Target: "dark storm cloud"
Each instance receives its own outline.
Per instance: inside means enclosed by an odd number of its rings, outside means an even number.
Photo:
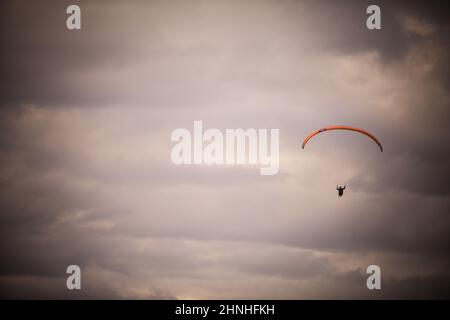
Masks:
[[[210,70],[221,60],[220,50],[227,46],[211,32],[211,38],[203,35],[197,40],[195,33],[204,30],[202,26],[214,18],[205,16],[200,2],[191,4],[180,1],[171,3],[157,2],[153,3],[139,2],[125,5],[119,1],[109,2],[106,6],[100,2],[84,1],[79,3],[82,9],[82,31],[70,32],[65,28],[65,9],[70,2],[39,2],[11,2],[3,3],[1,40],[3,49],[1,60],[1,107],[16,107],[26,104],[41,106],[97,106],[131,104],[143,104],[150,107],[169,106],[181,106],[186,102],[184,96],[189,95],[191,104],[204,104],[206,99],[214,99],[220,90],[209,83]],[[205,56],[212,49],[212,57]],[[8,14],[8,12],[20,12],[20,14]],[[187,41],[181,38],[185,32]],[[199,17],[204,20],[197,24]]]
[[[249,54],[256,49],[264,60],[270,61],[273,56],[270,38],[277,35],[282,39],[305,33],[306,37],[301,36],[288,48],[301,55],[300,45],[330,53],[351,54],[374,50],[389,64],[405,56],[409,49],[419,43],[430,41],[430,37],[419,36],[406,31],[400,19],[405,16],[419,17],[437,29],[431,39],[447,43],[448,26],[447,21],[448,4],[435,1],[427,2],[426,8],[414,1],[381,2],[383,27],[381,32],[372,32],[365,28],[365,10],[371,1],[344,1],[337,4],[332,1],[286,1],[278,3],[264,2],[261,10],[253,10],[253,2],[240,2],[238,12],[235,4],[207,5],[201,1],[145,4],[141,2],[125,5],[119,1],[110,2],[106,5],[92,1],[80,2],[82,9],[82,31],[69,32],[65,27],[65,9],[70,2],[2,2],[0,40],[4,49],[0,60],[1,106],[19,106],[23,104],[46,105],[86,105],[93,106],[137,103],[147,105],[182,106],[187,94],[195,105],[213,102],[219,95],[223,102],[227,95],[220,88],[222,79],[210,71],[225,61],[229,54]],[[221,70],[225,76],[233,78],[233,73],[239,74],[239,64],[253,63],[250,59],[238,59],[228,66],[228,71]],[[241,80],[264,84],[257,73],[244,74]],[[436,71],[446,83],[449,74],[439,66]],[[150,72],[141,73],[145,63],[150,61]],[[275,26],[274,31],[261,23],[263,19]],[[199,34],[207,28],[212,28],[208,33]],[[281,28],[276,24],[282,22],[287,27]],[[264,34],[269,37],[264,42],[261,38]],[[220,23],[225,25],[218,29]]]
[[[352,270],[352,271],[337,273],[330,275],[324,274],[321,282],[317,284],[326,288],[325,294],[315,295],[313,292],[313,299],[354,299],[355,296],[359,299],[398,299],[399,296],[405,299],[435,299],[435,297],[447,297],[450,293],[449,288],[450,278],[446,276],[417,276],[405,278],[383,278],[382,286],[382,290],[376,290],[368,291],[361,279],[366,279],[366,273],[362,270]]]
[[[124,62],[123,57],[137,51],[127,48],[134,43],[130,41],[122,47],[120,40],[115,40],[114,36],[104,36],[112,22],[107,19],[107,26],[95,25],[99,15],[102,15],[101,9],[95,4],[83,3],[83,27],[91,29],[90,33],[75,32],[69,33],[65,26],[66,15],[65,10],[70,3],[62,1],[55,2],[47,1],[38,2],[10,1],[2,3],[1,30],[1,40],[3,48],[0,65],[2,71],[1,86],[2,106],[19,106],[23,104],[50,105],[61,104],[84,104],[89,101],[93,104],[100,103],[103,92],[98,92],[99,84],[95,87],[87,86],[73,78],[78,72],[89,74],[93,68],[114,63]],[[105,15],[108,19],[108,8]]]
[[[103,279],[99,282],[97,274],[84,276],[85,282],[81,285],[86,287],[81,291],[70,291],[65,288],[66,277],[26,277],[28,276],[4,278],[0,277],[0,299],[27,299],[40,300],[55,299],[59,300],[66,299],[93,299],[97,300],[116,299],[145,299],[154,300],[177,299],[169,293],[155,288],[149,287],[143,294],[138,297],[133,295],[129,296],[125,293],[121,293],[120,286],[116,285],[114,277],[110,279]],[[7,287],[9,290],[2,290]]]
[[[348,54],[353,54],[369,50],[376,50],[387,63],[393,63],[397,60],[402,59],[409,50],[418,43],[430,41],[430,38],[407,32],[402,24],[402,19],[408,16],[422,19],[436,28],[436,33],[433,38],[438,41],[448,43],[448,20],[449,4],[442,1],[429,1],[425,7],[422,1],[380,1],[358,0],[342,1],[337,5],[335,1],[328,0],[324,1],[308,1],[307,8],[314,11],[313,18],[320,15],[328,21],[332,20],[339,24],[339,28],[330,28],[331,23],[316,24],[323,35],[321,40],[326,49]],[[366,13],[366,8],[374,3],[381,8],[382,22],[382,31],[373,32],[365,27],[366,22],[365,16],[360,13]],[[314,21],[307,21],[308,24]]]

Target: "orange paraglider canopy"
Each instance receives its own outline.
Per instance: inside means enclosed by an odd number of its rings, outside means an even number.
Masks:
[[[367,136],[373,140],[379,147],[381,151],[382,152],[383,152],[383,148],[379,140],[372,134],[362,129],[348,126],[328,126],[330,127],[325,127],[315,131],[312,133],[303,141],[302,148],[303,149],[310,139],[311,139],[316,135],[323,132],[327,131],[338,130],[346,130],[358,132]]]

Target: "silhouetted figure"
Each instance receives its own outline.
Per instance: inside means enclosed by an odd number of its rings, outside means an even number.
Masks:
[[[341,197],[342,197],[343,194],[345,189],[346,189],[346,185],[343,186],[345,187],[337,186],[336,190],[338,191],[338,196]]]

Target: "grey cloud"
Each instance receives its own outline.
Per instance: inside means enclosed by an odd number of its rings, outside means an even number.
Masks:
[[[381,2],[383,31],[370,32],[364,28],[366,1],[333,2],[329,1],[249,1],[237,6],[228,2],[111,2],[82,2],[83,31],[69,33],[64,27],[66,2],[1,2],[0,117],[0,296],[7,298],[315,298],[448,298],[449,204],[448,47],[448,5],[435,2]],[[280,128],[281,174],[271,177],[259,176],[258,167],[176,166],[170,162],[170,133],[181,126],[192,131],[193,120],[203,120],[206,127],[227,128]],[[361,126],[377,134],[386,149],[382,154],[364,137],[340,133],[318,137],[304,150],[299,149],[303,138],[314,129],[333,123]],[[87,272],[86,291],[73,295],[64,288],[65,267],[76,262]],[[387,275],[380,294],[365,289],[365,267],[380,260]],[[349,184],[344,198],[336,198],[335,183]],[[415,256],[406,263],[401,259],[404,255]]]
[[[386,61],[399,60],[416,44],[426,41],[405,31],[399,20],[399,15],[417,16],[437,27],[437,41],[444,41],[448,26],[445,13],[448,5],[433,1],[424,6],[409,1],[399,3],[383,2],[383,32],[370,32],[364,26],[367,1],[346,1],[338,5],[328,1],[282,2],[276,4],[268,0],[256,7],[250,2],[242,2],[238,11],[233,3],[214,4],[198,1],[188,4],[181,2],[163,2],[124,4],[118,1],[111,2],[106,6],[91,1],[79,2],[83,10],[83,29],[79,32],[68,32],[65,28],[65,9],[68,3],[60,2],[56,5],[46,2],[4,2],[3,8],[1,41],[6,49],[2,52],[1,65],[2,72],[1,85],[2,107],[26,104],[49,105],[87,105],[91,107],[102,105],[139,104],[153,107],[160,106],[210,105],[219,101],[233,101],[233,95],[243,95],[260,87],[270,88],[282,81],[283,86],[291,86],[296,77],[286,70],[280,80],[267,73],[267,64],[280,68],[277,64],[278,60],[295,59],[300,63],[301,57],[318,51],[322,54],[356,54],[375,49]],[[6,14],[18,11],[22,14]],[[330,27],[339,23],[339,28]],[[445,77],[444,70],[438,72]]]

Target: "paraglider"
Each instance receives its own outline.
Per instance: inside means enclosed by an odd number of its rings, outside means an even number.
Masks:
[[[338,192],[338,196],[341,197],[342,197],[343,193],[346,188],[346,185],[343,186],[345,187],[339,186],[337,186],[336,189]]]
[[[381,151],[382,153],[383,151],[383,147],[379,140],[372,134],[365,130],[359,128],[348,126],[329,126],[317,130],[312,133],[308,136],[306,138],[303,142],[302,145],[302,149],[304,149],[306,145],[312,138],[320,133],[328,131],[339,130],[344,130],[353,131],[365,135],[371,139],[371,140],[377,144]],[[340,186],[336,186],[336,190],[338,191],[338,197],[342,197],[345,189],[346,189],[346,185],[343,186],[345,187]]]
[[[359,128],[347,126],[328,126],[330,127],[325,127],[315,131],[308,136],[303,142],[302,147],[303,150],[305,146],[315,135],[326,131],[339,130],[347,130],[357,132],[363,134],[367,136],[375,142],[379,147],[382,153],[383,149],[382,145],[378,139],[372,134],[365,130]]]

